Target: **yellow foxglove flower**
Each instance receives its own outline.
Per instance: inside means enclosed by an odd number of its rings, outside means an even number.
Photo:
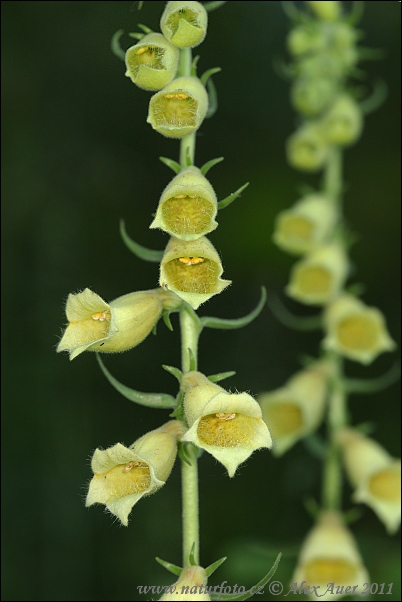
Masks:
[[[371,363],[381,352],[394,350],[396,345],[389,335],[383,314],[376,308],[367,306],[359,299],[351,295],[344,294],[331,303],[324,312],[324,322],[327,334],[322,343],[324,348],[336,351],[347,358],[366,364]]]
[[[273,440],[273,453],[279,457],[301,439],[315,431],[322,421],[326,402],[328,386],[328,379],[330,375],[330,366],[325,362],[319,362],[310,368],[296,373],[283,387],[271,392],[262,393],[257,397],[261,406],[263,418],[270,430]]]
[[[319,124],[312,122],[307,122],[288,138],[286,145],[287,158],[290,165],[295,168],[304,171],[313,172],[323,168],[328,158],[330,146],[323,135]]]
[[[66,315],[69,323],[57,347],[57,352],[68,351],[72,360],[84,351],[113,352],[121,352],[132,348],[139,344],[148,336],[159,319],[164,308],[172,309],[180,305],[180,300],[177,296],[162,289],[157,289],[132,293],[119,297],[108,304],[97,294],[87,288],[83,292],[69,295],[66,306]]]
[[[159,228],[179,239],[189,241],[194,240],[214,230],[218,225],[215,219],[217,212],[217,198],[211,185],[196,167],[190,166],[179,173],[168,185],[162,193],[155,218],[149,228]]]
[[[206,114],[208,106],[208,96],[204,86],[199,79],[192,77],[180,77],[175,79],[162,90],[158,92],[151,98],[147,120],[155,130],[167,137],[176,138],[181,138],[196,131],[200,126]]]
[[[337,213],[335,205],[329,198],[319,194],[311,194],[303,198],[287,211],[280,212],[276,220],[276,225],[273,239],[276,244],[284,250],[294,254],[302,254],[310,252],[316,247],[325,243],[328,238],[331,234],[337,221]]]
[[[167,4],[161,18],[160,24],[161,30],[167,39],[171,41],[174,45],[180,48],[190,47],[194,47],[200,44],[204,39],[206,34],[208,18],[207,12],[201,3],[194,1],[170,1]]]
[[[394,459],[376,442],[372,439],[364,436],[354,429],[346,429],[339,434],[339,440],[348,477],[352,485],[355,489],[353,497],[354,501],[364,503],[371,507],[385,525],[388,532],[392,534],[396,532],[401,522],[401,463],[399,459]]]
[[[141,88],[147,90],[159,90],[169,84],[176,74],[179,61],[179,51],[177,47],[172,44],[160,33],[150,33],[142,38],[140,42],[126,50],[125,60],[127,69],[125,75]]]
[[[336,21],[340,19],[341,15],[341,3],[338,1],[318,1],[312,0],[307,2],[314,14],[320,19],[326,21]]]
[[[148,432],[128,448],[119,443],[105,450],[96,449],[91,464],[94,475],[90,483],[86,501],[88,507],[96,503],[104,504],[110,512],[119,518],[123,525],[128,526],[128,516],[133,506],[144,496],[150,495],[162,487],[170,474],[177,454],[177,441],[185,431],[185,426],[182,422],[174,420],[155,430]]]
[[[321,123],[323,135],[328,143],[342,146],[346,146],[355,142],[360,136],[363,126],[363,114],[361,109],[354,99],[345,93],[337,99],[326,114],[322,118]]]
[[[299,557],[298,562],[292,581],[298,584],[305,582],[305,593],[309,593],[309,600],[336,600],[346,595],[359,594],[363,589],[364,584],[369,582],[369,577],[358,550],[354,539],[351,533],[344,524],[341,515],[335,512],[325,512],[316,525],[310,532],[303,544]],[[317,594],[313,591],[312,586],[318,586]],[[307,586],[312,589],[306,591]]]
[[[219,293],[227,287],[231,282],[220,278],[223,271],[220,259],[215,249],[208,239],[203,236],[194,241],[182,241],[172,237],[166,248],[160,267],[160,286],[174,292],[182,299],[188,303],[195,309],[214,295]]]
[[[238,466],[243,462],[256,450],[265,447],[272,448],[272,440],[267,426],[263,420],[260,406],[253,397],[246,393],[230,394],[218,385],[212,383],[201,373],[193,371],[183,375],[181,388],[185,395],[184,400],[184,407],[187,421],[190,427],[182,439],[204,449],[225,466],[230,477],[234,476]]]
[[[190,601],[194,600],[203,601],[210,601],[211,599],[207,591],[207,578],[205,569],[199,566],[189,566],[191,567],[184,568],[180,575],[178,580],[173,585],[166,587],[166,593],[158,600],[169,601],[181,600]]]
[[[289,283],[286,289],[286,293],[291,297],[305,304],[322,305],[327,303],[339,294],[342,289],[347,277],[348,269],[348,259],[343,247],[337,244],[329,244],[315,249],[303,259],[297,262],[292,269]]]

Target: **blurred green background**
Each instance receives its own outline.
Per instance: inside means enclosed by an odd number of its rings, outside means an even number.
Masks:
[[[129,235],[150,248],[163,248],[168,238],[161,232],[147,230],[161,192],[173,175],[158,159],[160,155],[178,159],[179,142],[161,137],[145,123],[149,95],[124,78],[124,65],[110,52],[110,40],[115,30],[135,31],[139,21],[157,30],[163,2],[146,2],[140,14],[132,2],[2,2],[3,129],[2,328],[3,350],[3,523],[3,600],[139,600],[137,585],[170,583],[174,580],[153,560],[156,555],[179,565],[181,561],[180,475],[177,465],[165,488],[133,509],[128,529],[121,527],[98,506],[87,510],[84,503],[93,449],[121,442],[128,444],[166,419],[167,413],[135,406],[118,394],[101,375],[94,355],[84,354],[73,362],[54,351],[65,320],[63,305],[68,294],[88,286],[108,301],[127,292],[157,287],[159,266],[142,262],[127,251],[118,234],[119,219],[124,217]],[[201,308],[200,315],[238,317],[255,307],[262,283],[271,295],[280,295],[293,312],[304,315],[314,313],[283,297],[292,260],[271,243],[274,215],[296,202],[300,184],[318,185],[319,177],[298,173],[285,164],[284,143],[297,121],[289,102],[289,84],[273,67],[286,59],[285,38],[289,23],[279,2],[231,2],[211,14],[209,34],[198,51],[200,72],[218,65],[224,70],[214,78],[219,94],[219,112],[202,126],[197,137],[196,164],[224,155],[226,160],[210,172],[210,179],[220,199],[248,181],[252,182],[243,197],[220,215],[220,226],[210,237],[223,259],[225,277],[234,281],[230,289]],[[205,566],[226,554],[229,558],[212,581],[251,586],[268,570],[277,551],[285,554],[275,578],[285,583],[291,578],[297,547],[313,523],[302,504],[307,496],[319,497],[320,465],[300,444],[278,461],[267,451],[256,453],[231,481],[222,466],[205,453],[200,463],[201,559]],[[368,85],[382,77],[390,89],[385,105],[367,118],[363,138],[345,153],[346,217],[359,239],[351,251],[355,269],[352,280],[366,284],[365,301],[384,310],[392,337],[399,339],[400,6],[399,2],[367,2],[360,26],[366,34],[362,44],[384,50],[383,60],[364,63]],[[293,332],[281,325],[266,308],[257,321],[241,331],[204,331],[200,345],[200,369],[208,374],[233,369],[237,373],[226,386],[255,393],[276,388],[299,368],[301,355],[315,354],[322,334]],[[180,365],[177,317],[173,334],[161,322],[157,334],[126,354],[105,357],[108,369],[125,384],[141,390],[177,393],[175,380],[161,369],[161,364]],[[400,600],[398,537],[390,538],[371,510],[364,507],[362,518],[352,526],[373,581],[395,584],[390,600]],[[353,422],[374,421],[376,439],[394,455],[399,455],[399,384],[383,392],[350,400]],[[378,358],[369,369],[348,362],[348,374],[361,377],[381,375],[399,358],[399,352]],[[351,508],[350,489],[345,486],[345,508]]]

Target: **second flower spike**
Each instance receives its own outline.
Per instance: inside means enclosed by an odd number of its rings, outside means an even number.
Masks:
[[[198,168],[191,166],[179,173],[168,185],[162,193],[155,218],[149,228],[159,228],[179,239],[189,241],[194,240],[214,230],[218,225],[215,219],[217,212],[217,199],[214,191],[208,180],[203,176]]]
[[[223,271],[220,259],[214,247],[207,238],[202,237],[194,241],[187,242],[172,238],[166,248],[160,267],[160,286],[175,293],[195,309],[214,295],[219,293],[227,287],[231,282],[220,278]]]
[[[243,462],[258,448],[272,448],[272,440],[267,426],[263,420],[261,409],[256,400],[246,393],[230,394],[221,387],[209,381],[207,377],[199,372],[193,371],[185,374],[182,379],[181,388],[185,395],[184,400],[184,407],[187,420],[190,427],[182,439],[206,450],[225,466],[230,477],[234,476],[238,466]]]

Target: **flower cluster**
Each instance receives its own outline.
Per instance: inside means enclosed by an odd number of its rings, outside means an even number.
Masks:
[[[364,583],[368,578],[351,535],[346,528],[340,512],[342,473],[344,469],[354,490],[353,500],[369,505],[392,534],[400,525],[400,461],[392,458],[380,445],[349,426],[347,407],[348,382],[343,371],[343,358],[368,365],[382,353],[393,350],[396,346],[388,332],[383,314],[377,308],[369,307],[346,287],[351,265],[348,254],[349,240],[341,210],[342,183],[341,158],[343,148],[356,142],[362,132],[363,112],[356,100],[356,91],[350,83],[359,59],[358,34],[349,15],[343,15],[342,2],[320,2],[306,2],[307,11],[298,12],[298,19],[288,36],[287,43],[292,60],[289,71],[293,76],[291,102],[300,116],[299,127],[288,139],[286,148],[289,165],[306,172],[324,171],[322,189],[309,192],[277,217],[273,240],[284,251],[301,257],[293,266],[286,292],[290,297],[304,304],[321,306],[324,312],[318,317],[324,333],[321,345],[321,358],[293,376],[282,388],[259,395],[263,415],[273,434],[273,452],[280,456],[301,439],[313,434],[325,419],[327,423],[329,438],[325,452],[323,511],[302,549],[293,581],[324,586],[330,581],[345,586]],[[323,599],[335,599],[341,596],[328,593]]]

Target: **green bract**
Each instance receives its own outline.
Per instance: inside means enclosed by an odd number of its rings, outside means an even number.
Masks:
[[[137,44],[129,48],[126,53],[125,59],[127,70],[125,75],[131,79],[138,86],[146,90],[160,90],[169,83],[175,76],[177,71],[179,59],[179,50],[165,38],[162,34],[156,33],[152,33],[147,35]]]
[[[214,218],[217,212],[217,200],[212,186],[196,167],[190,166],[175,177],[167,186],[161,196],[155,218],[149,228],[159,228],[179,239],[189,241],[194,240],[214,230],[218,225]]]
[[[168,242],[160,267],[160,285],[164,288],[174,292],[182,299],[188,303],[195,309],[214,295],[219,293],[227,287],[232,282],[220,279],[223,269],[219,256],[210,241],[205,236],[193,241],[183,241],[173,238]]]
[[[200,44],[205,37],[207,29],[208,14],[201,3],[193,1],[184,2],[176,1],[168,2],[160,22],[161,29],[166,38],[179,48],[194,47]]]
[[[147,122],[151,124],[153,128],[163,135],[173,138],[181,138],[192,133],[199,128],[206,114],[208,106],[208,96],[206,91],[200,80],[194,77],[181,77],[176,79],[170,84],[151,98]]]

